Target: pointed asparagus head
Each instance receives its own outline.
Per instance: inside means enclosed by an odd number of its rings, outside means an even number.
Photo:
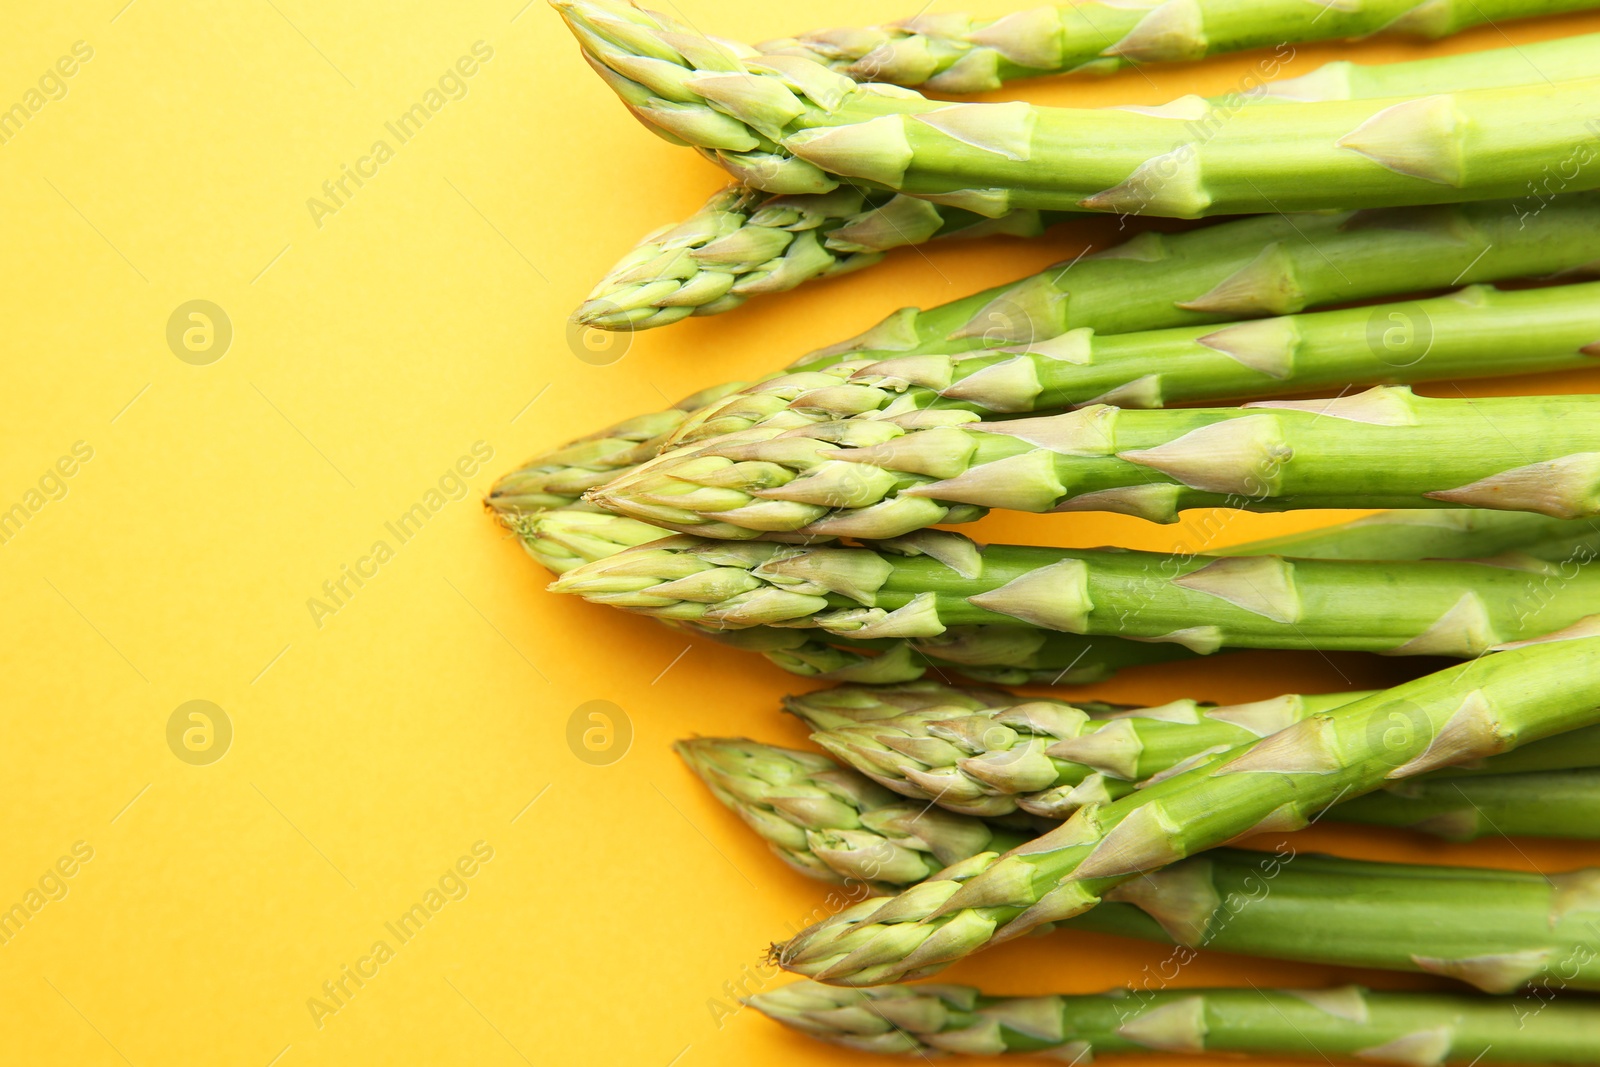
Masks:
[[[701,36],[659,15],[607,0],[553,0],[594,68],[642,122],[669,141],[702,149],[747,186],[781,194],[827,193],[839,187],[835,173],[889,180],[905,170],[911,156],[896,115],[850,124],[805,128],[837,111],[849,97],[869,90],[813,61],[794,55],[763,56],[743,44]]]
[[[676,743],[675,751],[716,795],[793,866],[812,877],[868,883],[881,890],[918,883],[945,867],[1015,842],[998,839],[996,830],[982,821],[904,801],[859,774],[838,766],[819,754],[770,746],[742,739],[698,738]]]
[[[618,472],[652,457],[671,431],[683,423],[686,413],[682,405],[626,420],[598,432],[533,457],[496,481],[484,502],[498,519],[548,508],[570,507],[583,493],[614,478]]]
[[[711,315],[734,309],[753,295],[785,291],[811,279],[858,269],[881,257],[857,248],[837,248],[829,235],[861,218],[865,197],[857,190],[845,187],[823,195],[767,196],[737,184],[716,193],[691,219],[650,233],[598,283],[572,318],[582,325],[600,329],[636,331],[666,325],[690,315]]]
[[[607,558],[627,549],[670,536],[670,532],[625,517],[574,507],[528,513],[512,512],[500,515],[501,522],[516,535],[525,551],[545,568],[558,575],[588,563]]]
[[[927,1043],[928,1037],[937,1040],[956,1018],[968,1019],[979,995],[976,989],[945,985],[892,986],[869,989],[840,989],[805,980],[772,990],[755,994],[742,1001],[775,1021],[820,1039],[858,1050],[884,1054],[900,1053],[928,1055],[958,1048],[951,1042]]]
[[[895,538],[940,523],[973,521],[1001,491],[995,487],[1005,481],[1015,495],[1028,476],[1001,461],[968,471],[978,445],[975,436],[951,424],[909,431],[887,419],[850,418],[791,429],[769,424],[679,450],[592,492],[588,499],[608,509],[673,529],[728,539],[754,538],[766,532],[827,537]],[[985,481],[984,491],[965,484],[975,478]],[[967,421],[977,418],[962,411],[948,414]],[[857,388],[843,385],[831,391],[837,394]]]
[[[640,546],[566,572],[549,589],[656,617],[703,624],[715,628],[738,628],[806,618],[829,607],[826,597],[796,590],[821,588],[797,582],[790,589],[761,579],[752,573],[763,564],[797,551],[767,542],[728,543],[678,536]]]

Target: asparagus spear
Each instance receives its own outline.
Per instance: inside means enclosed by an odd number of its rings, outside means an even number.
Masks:
[[[1222,648],[1309,648],[1414,655],[1474,656],[1503,641],[1529,638],[1567,626],[1591,613],[1600,593],[1600,572],[1576,563],[1562,571],[1540,561],[1388,561],[1291,559],[1275,556],[1209,558],[1146,552],[993,546],[981,549],[959,534],[925,530],[909,538],[851,548],[808,548],[757,542],[719,542],[684,536],[664,539],[570,571],[549,588],[643,614],[733,629],[755,625],[816,628],[857,638],[934,636],[953,626],[996,624],[1178,644],[1204,655]]]
[[[1256,108],[1185,104],[1148,113],[1036,107],[1026,104],[948,104],[885,85],[858,85],[800,56],[746,57],[728,43],[695,36],[668,19],[610,0],[554,0],[591,62],[641,121],[670,140],[694,146],[748,185],[774,193],[826,193],[846,182],[904,193],[996,217],[1014,209],[1077,210],[1187,218],[1256,212],[1433,204],[1518,195],[1549,172],[1573,175],[1565,187],[1579,191],[1600,186],[1600,168],[1571,162],[1575,148],[1600,138],[1594,116],[1600,78],[1377,101],[1339,101]]]
[[[1228,507],[1267,511],[1301,508],[1390,508],[1467,507],[1529,511],[1567,519],[1600,514],[1600,402],[1593,396],[1448,399],[1417,397],[1406,387],[1379,386],[1358,395],[1306,401],[1256,401],[1239,408],[1132,410],[1097,404],[1061,415],[983,422],[967,411],[924,412],[944,417],[903,426],[894,420],[835,420],[791,431],[769,425],[665,454],[585,496],[602,507],[671,529],[729,539],[752,539],[765,533],[892,538],[936,524],[973,521],[994,508],[1033,512],[1114,511],[1170,524],[1187,507]]]
[[[875,700],[857,701],[857,689],[788,697],[784,706],[814,729],[811,739],[836,758],[897,793],[967,815],[990,817],[1022,812],[1062,820],[1087,805],[1131,794],[1140,784],[1197,758],[1234,748],[1370,694],[1291,695],[1243,705],[1203,705],[1193,699],[1095,716],[1095,708],[1052,700],[989,701],[978,707],[935,703],[887,717]]]
[[[1341,806],[1334,817],[1340,821],[1411,829],[1461,843],[1488,836],[1523,836],[1592,839],[1600,834],[1600,775],[1591,769],[1552,773],[1538,773],[1400,782]],[[1547,745],[1567,739],[1563,737],[1540,743]]]
[[[1222,989],[1121,990],[1101,995],[990,997],[971,987],[934,984],[846,990],[804,980],[747,998],[746,1003],[780,1023],[832,1043],[867,1052],[915,1055],[1033,1053],[1079,1064],[1102,1054],[1196,1052],[1326,1060],[1330,1057],[1402,1066],[1489,1063],[1588,1065],[1600,1063],[1594,1034],[1600,1026],[1600,1006],[1582,1000],[1554,1002],[1538,1009],[1492,998],[1415,992],[1372,992],[1359,987],[1297,991]]]
[[[1061,924],[1066,928],[1276,959],[1448,975],[1491,992],[1510,992],[1550,970],[1570,988],[1600,989],[1600,957],[1582,952],[1600,915],[1600,871],[1553,876],[1364,862],[1295,853],[1285,842],[1272,853],[1217,849],[1109,890],[1102,905]],[[1018,820],[979,819],[901,800],[817,755],[732,739],[695,739],[676,746],[693,771],[792,867],[811,877],[887,891],[949,876],[942,864],[957,871],[991,862],[996,849],[1017,846],[1030,835]],[[1528,825],[1557,826],[1563,817],[1536,800],[1521,816]],[[884,902],[864,901],[863,913]]]
[[[999,857],[978,856],[887,901],[869,901],[812,927],[773,952],[785,968],[835,985],[870,985],[923,976],[984,947],[1090,911],[1110,892],[1137,893],[1136,879],[1252,832],[1301,828],[1317,811],[1399,780],[1600,722],[1600,636],[1599,616],[1569,632],[1447,670],[1312,718],[1252,745],[1218,756],[1119,801],[1085,809],[1045,837]],[[1509,990],[1535,979],[1547,969],[1557,950],[1483,955],[1482,931],[1454,932],[1475,946],[1459,956],[1413,960],[1421,968],[1464,978],[1483,988]],[[1540,876],[1508,876],[1547,895],[1538,926],[1548,932],[1550,915],[1562,915],[1560,891]],[[1413,930],[1421,918],[1395,906],[1382,913]]]
[[[956,674],[997,684],[1079,685],[1105,680],[1121,669],[1192,655],[1183,645],[1130,642],[999,625],[955,627],[931,638],[856,640],[813,631],[759,627],[742,630],[721,630],[675,623],[695,635],[756,652],[790,673],[839,682],[895,683],[917,678],[927,671]],[[1227,549],[1229,555],[1283,554],[1307,558],[1390,559],[1487,558],[1515,551],[1556,565],[1548,583],[1593,558],[1600,543],[1589,520],[1555,520],[1529,513],[1459,511],[1384,513],[1337,526]],[[632,519],[569,508],[530,513],[501,513],[500,520],[516,533],[530,556],[557,574],[658,538],[664,531]]]
[[[1100,336],[1088,328],[994,352],[922,355],[884,360],[847,360],[811,374],[808,389],[753,386],[712,406],[729,412],[751,407],[751,394],[785,400],[758,422],[763,428],[796,429],[835,419],[910,421],[932,418],[925,410],[1001,415],[1058,410],[1100,403],[1137,408],[1344,388],[1352,384],[1397,383],[1551,371],[1590,366],[1600,351],[1600,282],[1515,291],[1476,286],[1445,296],[1409,303],[1316,312],[1222,325],[1194,326]],[[693,417],[668,435],[670,445],[696,443],[721,419]]]
[[[736,184],[718,192],[690,219],[651,232],[597,284],[573,318],[596,328],[638,330],[667,325],[689,315],[718,314],[738,306],[751,296],[788,290],[804,282],[856,270],[878,261],[886,250],[948,237],[1034,236],[1077,213],[1022,209],[991,219],[977,213],[908,196],[845,186],[826,194],[769,195]],[[1217,104],[1360,99],[1429,95],[1434,93],[1580,78],[1591,74],[1600,35],[1588,35],[1464,55],[1371,66],[1337,61],[1300,77],[1262,84]]]
[[[1328,8],[1283,0],[1244,4],[1213,0],[1177,4],[1153,2],[1136,4],[1092,2],[1021,11],[992,20],[959,13],[924,14],[887,25],[829,29],[761,43],[762,53],[803,56],[855,80],[923,87],[946,95],[992,91],[1009,79],[1064,73],[1106,74],[1133,63],[1194,60],[1208,55],[1262,48],[1276,50],[1261,66],[1261,76],[1271,77],[1293,53],[1293,43],[1366,37],[1381,32],[1436,38],[1489,22],[1588,9],[1597,5],[1579,0],[1529,4],[1515,0],[1452,0],[1442,3],[1390,0]],[[1592,51],[1584,56],[1574,39],[1525,47],[1543,52],[1537,67],[1554,80],[1592,72]],[[1507,84],[1525,84],[1530,69],[1505,50],[1472,56]],[[1469,66],[1456,57],[1393,65],[1402,67]],[[1444,79],[1438,91],[1457,87]]]
[[[977,701],[969,692],[921,682],[908,687],[842,687],[786,698],[785,707],[813,728],[812,740],[845,764],[895,792],[973,816],[1009,815],[1019,809],[1044,818],[1065,819],[1085,805],[1123,797],[1199,758],[1243,744],[1371,694],[1287,695],[1246,704],[1217,706],[1184,699],[1152,708],[1113,709],[1089,704],[1014,697],[995,690]],[[1600,766],[1600,729],[1587,729],[1488,760],[1477,774],[1506,774],[1519,779],[1515,787],[1483,784],[1484,822],[1470,822],[1477,837],[1505,812],[1507,834],[1582,837],[1600,833],[1600,821],[1589,831],[1573,832],[1600,801],[1576,801],[1571,817],[1555,816],[1538,802],[1537,783],[1548,778],[1553,797],[1577,797],[1596,780],[1516,772]],[[1446,812],[1453,817],[1437,823],[1440,834],[1467,823],[1480,784],[1405,782],[1392,787],[1393,796],[1375,793],[1350,805],[1386,825],[1415,826]],[[1449,767],[1440,776],[1460,776],[1462,771]]]
[[[1413,560],[1418,559],[1484,559],[1515,551],[1557,564],[1580,558],[1592,544],[1600,547],[1593,519],[1561,520],[1530,513],[1462,509],[1431,511],[1390,511],[1316,530],[1228,547],[1226,555],[1282,555],[1300,558]],[[497,519],[518,536],[526,552],[555,575],[672,534],[639,520],[578,506],[526,512],[497,508]]]

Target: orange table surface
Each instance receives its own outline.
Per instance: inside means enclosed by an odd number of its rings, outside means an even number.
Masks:
[[[0,511],[21,503],[27,520],[0,542],[7,742],[0,750],[0,909],[24,909],[0,939],[5,1064],[635,1064],[652,1067],[873,1062],[796,1036],[740,1008],[735,997],[783,982],[762,963],[765,947],[823,908],[828,889],[787,870],[668,751],[672,739],[700,733],[804,744],[777,698],[810,685],[745,655],[542,590],[547,579],[478,506],[492,479],[530,454],[718,381],[759,375],[907,304],[932,306],[1076,255],[1104,226],[898,252],[874,270],[638,336],[606,366],[577,358],[565,319],[600,274],[649,229],[691,213],[725,178],[706,163],[642,130],[586,66],[552,10],[522,1],[319,5],[300,0],[70,0],[9,9],[0,44],[0,107],[22,101],[28,118],[0,141],[0,189],[9,231],[0,306],[10,352],[0,402]],[[1410,676],[1417,664],[1314,654],[1233,656],[1135,673],[1079,693],[1127,700],[1240,699],[1378,685]],[[1007,945],[952,968],[946,977],[1005,993],[1089,992],[1137,980],[1165,951],[1104,938],[1058,935]],[[1600,847],[1501,840],[1464,848],[1379,832],[1318,830],[1296,844],[1359,856],[1556,870],[1600,863]],[[1087,80],[1019,83],[994,97],[1103,105],[1226,91],[1259,61],[1247,56]],[[664,8],[704,30],[747,40],[912,14],[892,5],[681,0]],[[972,531],[984,539],[1170,549],[1196,533],[1113,516],[990,518]],[[1434,46],[1381,42],[1300,47],[1286,75],[1338,58],[1401,59],[1600,30],[1600,15],[1482,28]],[[1327,984],[1352,974],[1203,954],[1179,983]],[[581,760],[567,741],[573,712],[596,699],[621,709],[616,747],[603,764]],[[1215,546],[1335,522],[1344,514],[1232,517]],[[1467,391],[1594,391],[1600,374],[1471,384]],[[445,94],[422,128],[398,139],[388,127],[431,91]]]

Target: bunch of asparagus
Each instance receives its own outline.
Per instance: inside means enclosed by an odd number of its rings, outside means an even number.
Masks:
[[[621,0],[553,0],[592,67],[648,129],[717,163],[739,180],[687,222],[652,233],[595,288],[575,319],[598,329],[645,330],[869,265],[891,249],[948,236],[1031,236],[1080,215],[1245,216],[1172,234],[1147,230],[1072,263],[927,310],[903,307],[867,331],[750,382],[725,383],[534,457],[499,480],[486,503],[563,592],[760,654],[789,673],[840,684],[786,701],[826,755],[736,739],[694,738],[677,750],[706,786],[798,872],[872,894],[771,950],[802,982],[750,999],[761,1012],[811,1035],[870,1051],[1089,1054],[1140,1051],[1340,1056],[1407,1065],[1486,1061],[1600,1064],[1600,1008],[1566,998],[1529,1013],[1509,994],[1600,990],[1600,871],[1523,872],[1369,863],[1303,853],[1293,833],[1321,819],[1468,842],[1493,834],[1600,840],[1600,501],[1600,404],[1590,395],[1455,399],[1412,392],[1423,383],[1586,368],[1600,343],[1600,35],[1381,66],[1339,63],[1280,79],[1297,42],[1393,33],[1435,38],[1487,22],[1600,7],[1582,2],[1087,0],[984,20],[947,13],[750,44],[709,37]],[[1274,959],[1419,973],[1473,987],[1473,994],[1168,989],[1004,999],[951,985],[900,986],[992,945],[1057,926]],[[1075,685],[1231,649],[1348,651],[1462,660],[1386,691],[1299,695],[1220,707],[1186,698],[1149,708],[1013,694],[982,685]],[[1388,509],[1324,530],[1216,551],[1165,553],[984,544],[945,528],[993,511],[1115,512],[1165,524],[1194,509]],[[1151,107],[1061,109],[934,100],[1036,75],[1086,73],[1278,46],[1239,93]]]

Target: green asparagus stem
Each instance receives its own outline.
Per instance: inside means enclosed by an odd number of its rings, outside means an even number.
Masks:
[[[967,411],[927,412],[908,429],[891,419],[835,420],[791,431],[768,425],[663,455],[585,496],[602,507],[670,529],[728,539],[752,539],[765,533],[892,538],[940,523],[972,522],[993,508],[1033,512],[1115,511],[1159,522],[1176,523],[1180,509],[1227,506],[1263,512],[1304,508],[1396,508],[1465,507],[1529,511],[1567,519],[1600,515],[1600,401],[1591,396],[1440,399],[1415,396],[1408,387],[1380,386],[1356,395],[1309,401],[1257,401],[1238,408],[1131,410],[1098,403],[1063,415],[985,422]]]
[[[1286,841],[1272,853],[1217,849],[1112,889],[1099,907],[1061,923],[1065,927],[1181,946],[1295,961],[1448,975],[1490,992],[1509,992],[1548,973],[1569,989],[1600,989],[1600,954],[1588,947],[1600,909],[1600,870],[1553,876],[1364,862],[1295,853]],[[815,754],[729,739],[696,739],[677,746],[692,770],[792,867],[811,877],[890,891],[938,877],[941,863],[959,869],[992,862],[994,850],[1019,844],[1030,835],[1018,820],[979,819],[901,800]],[[1521,816],[1529,825],[1562,820],[1548,805],[1537,801]],[[885,903],[864,901],[863,913]]]
[[[1252,399],[1360,384],[1389,384],[1593,367],[1600,343],[1600,282],[1509,292],[1479,285],[1445,296],[1411,303],[1320,312],[1233,323],[1106,335],[1082,328],[1058,337],[980,353],[923,355],[885,360],[847,360],[808,375],[809,389],[755,385],[712,406],[715,411],[755,410],[751,397],[791,397],[760,420],[762,429],[798,429],[837,419],[886,420],[904,424],[944,417],[930,412],[1008,415],[1105,403],[1127,408],[1147,408],[1209,400]],[[716,414],[689,419],[668,438],[675,445],[703,440],[706,426],[725,424]]]
[[[1338,101],[1265,107],[1212,106],[1196,101],[1142,113],[1037,107],[1026,104],[948,104],[885,85],[860,85],[800,56],[745,56],[725,43],[694,36],[672,21],[611,0],[554,0],[594,66],[642,122],[674,142],[695,146],[747,185],[775,193],[822,193],[847,183],[899,192],[995,217],[1016,209],[1075,210],[1191,218],[1222,214],[1433,204],[1518,195],[1548,173],[1561,173],[1569,190],[1600,186],[1595,111],[1600,78],[1376,101]]]
[[[1174,236],[1148,233],[1058,268],[928,310],[902,309],[853,339],[812,352],[783,372],[739,391],[693,415],[670,435],[674,445],[743,430],[787,409],[794,398],[839,386],[839,375],[828,370],[845,360],[895,361],[909,370],[927,363],[918,356],[969,355],[988,349],[999,355],[1080,351],[1083,329],[1092,329],[1098,344],[1110,334],[1196,326],[1296,313],[1307,308],[1386,297],[1417,290],[1552,274],[1581,274],[1600,266],[1600,196],[1586,193],[1538,200],[1290,217],[1275,214],[1225,223]],[[1378,345],[1405,364],[1417,353],[1402,321],[1383,320]],[[867,389],[844,390],[871,410]]]
[[[1147,552],[992,546],[982,549],[959,534],[925,530],[908,538],[850,548],[803,548],[760,542],[722,542],[686,537],[664,539],[570,571],[550,588],[643,614],[733,629],[755,625],[814,627],[856,638],[938,636],[951,626],[1024,624],[1071,633],[1180,644],[1201,655],[1226,647],[1372,651],[1395,655],[1474,656],[1504,641],[1535,637],[1567,626],[1592,613],[1600,592],[1600,571],[1581,562],[1553,566],[1538,560],[1456,561],[1312,560],[1269,556],[1212,558]]]
[[[1401,1066],[1485,1063],[1589,1065],[1600,1063],[1600,1050],[1592,1036],[1600,1026],[1600,1005],[1579,1000],[1554,1003],[1537,1012],[1511,1001],[1463,995],[1372,992],[1359,987],[1297,991],[1225,989],[1123,990],[1096,996],[993,997],[971,987],[937,984],[845,990],[802,981],[751,997],[745,1002],[774,1020],[828,1042],[867,1052],[929,1056],[944,1053],[982,1055],[1031,1054],[1084,1063],[1104,1054],[1198,1052],[1326,1060],[1330,1057]]]
[[[1308,719],[1263,741],[1212,758],[1118,802],[1086,808],[1056,830],[1001,857],[978,856],[887,901],[866,901],[773,950],[784,967],[833,985],[870,985],[923,976],[984,947],[1090,911],[1119,886],[1123,895],[1139,892],[1137,879],[1246,834],[1303,827],[1319,811],[1383,785],[1600,722],[1600,636],[1600,617],[1563,635],[1476,660]],[[1529,953],[1486,951],[1481,930],[1454,933],[1472,946],[1458,957],[1413,959],[1416,967],[1469,980],[1481,988],[1509,991],[1538,978],[1560,954],[1556,946]],[[1505,885],[1545,894],[1544,907],[1535,912],[1540,937],[1549,938],[1552,914],[1562,927],[1564,890],[1538,875],[1507,875]],[[1389,901],[1382,915],[1408,933],[1427,924],[1429,913]],[[1342,898],[1322,896],[1317,906],[1328,911]],[[1600,966],[1600,956],[1590,951],[1588,966]]]
[[[1064,73],[1107,74],[1134,63],[1188,61],[1215,54],[1262,48],[1276,50],[1262,65],[1260,77],[1271,77],[1300,42],[1361,38],[1382,32],[1437,38],[1488,22],[1588,9],[1597,5],[1579,0],[1529,4],[1506,0],[1488,5],[1474,0],[1427,4],[1409,0],[1351,5],[1330,9],[1283,0],[1245,4],[1208,0],[1180,5],[1155,2],[1140,4],[1091,2],[1022,11],[993,20],[957,13],[924,14],[887,25],[824,30],[761,43],[762,53],[806,57],[856,81],[888,82],[952,95],[989,91],[1012,79]],[[1479,70],[1507,85],[1526,84],[1530,69],[1507,50],[1463,56],[1401,64],[1408,84],[1423,78],[1428,70]],[[1553,80],[1591,74],[1593,50],[1584,55],[1575,38],[1523,47],[1541,53],[1536,67]],[[1309,82],[1316,89],[1344,87],[1345,80],[1329,77]],[[1445,91],[1461,87],[1445,76],[1421,91]],[[1341,62],[1332,69],[1351,68],[1351,76],[1369,69]],[[1410,95],[1377,91],[1365,96]]]
[[[993,690],[977,700],[972,693],[924,681],[903,687],[840,687],[787,698],[784,706],[813,728],[812,740],[842,762],[896,793],[974,817],[1008,815],[1019,810],[1044,818],[1063,820],[1088,804],[1117,799],[1198,759],[1269,735],[1311,716],[1371,695],[1362,692],[1309,696],[1292,694],[1240,705],[1215,706],[1184,699],[1156,707],[1116,709],[1098,705],[1016,697]],[[1591,727],[1485,761],[1475,775],[1509,775],[1520,780],[1515,788],[1483,784],[1483,820],[1471,822],[1475,836],[1493,831],[1489,821],[1505,813],[1504,833],[1585,837],[1600,835],[1600,818],[1581,831],[1582,820],[1600,806],[1600,780],[1525,773],[1530,763],[1542,770],[1600,767],[1600,729]],[[1392,786],[1393,797],[1375,793],[1350,805],[1373,815],[1355,821],[1430,828],[1435,815],[1451,814],[1436,825],[1441,835],[1464,823],[1480,784],[1415,781]],[[1554,799],[1593,789],[1594,800],[1575,803],[1570,816],[1542,806],[1536,789],[1548,777]],[[1467,772],[1448,767],[1437,775],[1458,777]]]
[[[996,218],[903,195],[844,187],[829,193],[773,196],[735,185],[718,192],[690,220],[652,232],[599,282],[574,317],[586,325],[607,329],[641,330],[669,324],[687,316],[717,314],[738,306],[751,296],[788,290],[808,280],[850,272],[878,261],[887,250],[947,237],[1034,236],[1076,214],[1019,209]],[[1581,78],[1591,74],[1600,35],[1588,35],[1471,54],[1372,66],[1336,61],[1298,78],[1262,84],[1218,104],[1387,98]]]
[[[1485,559],[1517,551],[1558,565],[1581,557],[1590,545],[1600,548],[1594,519],[1561,520],[1530,513],[1467,509],[1447,511],[1389,511],[1329,527],[1227,548],[1220,555],[1280,555],[1300,558],[1389,560],[1450,559]]]
[[[1400,782],[1339,807],[1333,817],[1340,821],[1411,829],[1453,841],[1466,842],[1489,836],[1559,837],[1590,840],[1600,837],[1600,773],[1590,769],[1555,773],[1501,775],[1472,778]],[[1558,737],[1542,744],[1565,740]]]

